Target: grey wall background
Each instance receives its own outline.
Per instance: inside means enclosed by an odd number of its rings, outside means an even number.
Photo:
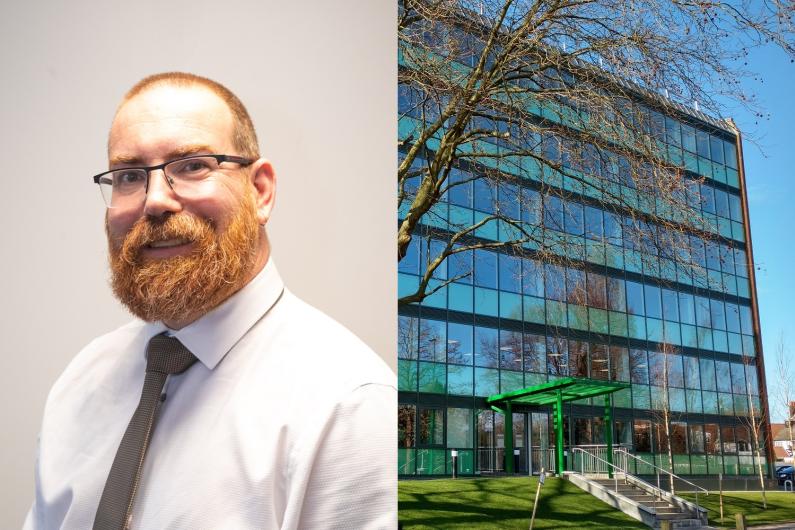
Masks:
[[[33,496],[34,450],[47,391],[69,361],[92,338],[130,319],[108,289],[102,199],[89,177],[106,167],[105,142],[112,115],[122,94],[141,77],[158,71],[187,70],[219,80],[239,95],[253,116],[264,155],[273,160],[278,178],[276,209],[269,227],[275,259],[290,289],[348,326],[396,367],[394,223],[396,10],[392,1],[279,2],[270,0],[212,2],[192,0],[117,2],[74,0],[67,2],[3,2],[0,6],[0,114],[2,258],[0,262],[0,334],[1,488],[0,493],[0,529],[20,527]]]

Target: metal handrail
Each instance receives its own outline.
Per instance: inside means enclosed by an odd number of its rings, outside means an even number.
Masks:
[[[704,492],[708,495],[709,494],[708,490],[689,481],[663,468],[661,468],[652,463],[649,462],[630,453],[624,448],[614,449],[614,453],[621,453],[632,458],[652,467],[667,474]],[[659,472],[657,473],[659,476]]]
[[[621,453],[624,457],[624,473],[628,474],[628,463],[626,457],[630,457],[634,459],[652,467],[656,470],[658,497],[661,498],[664,491],[660,486],[660,471],[667,474],[673,478],[679,479],[679,480],[696,488],[695,495],[695,502],[697,510],[700,511],[700,506],[698,500],[698,490],[703,491],[706,495],[710,495],[708,490],[689,481],[667,470],[634,455],[630,453],[624,448],[614,449],[614,453]]]
[[[579,451],[588,457],[602,462],[622,473],[625,475],[625,483],[626,481],[626,471],[620,468],[612,463],[605,460],[578,447],[574,447],[572,452],[575,453]],[[615,493],[619,492],[618,491],[618,473],[613,472]],[[576,462],[576,459],[573,460]]]

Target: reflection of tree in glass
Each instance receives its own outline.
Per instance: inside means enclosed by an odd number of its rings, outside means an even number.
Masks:
[[[599,253],[612,243],[647,252],[628,254],[629,261],[657,262],[658,256],[694,278],[697,285],[706,278],[700,261],[691,259],[689,232],[712,239],[716,223],[700,214],[726,213],[725,201],[701,200],[715,196],[713,188],[696,193],[704,178],[683,178],[686,152],[702,157],[721,170],[737,165],[722,140],[667,116],[680,114],[695,100],[710,114],[724,116],[722,95],[750,107],[753,100],[740,91],[740,79],[748,73],[738,66],[750,47],[771,41],[793,56],[793,20],[785,2],[615,2],[602,0],[558,6],[509,0],[484,0],[472,11],[455,0],[402,0],[398,18],[400,65],[398,77],[401,124],[399,143],[398,206],[402,214],[397,237],[398,262],[403,259],[413,238],[436,238],[445,244],[423,263],[416,290],[400,298],[401,303],[415,303],[450,282],[472,273],[471,269],[449,277],[435,273],[451,256],[478,248],[497,249],[518,255],[530,249],[542,263],[581,261],[586,239],[596,242]],[[544,201],[526,198],[524,180],[514,175],[530,175]],[[596,200],[606,214],[601,222],[581,209]]]
[[[415,436],[414,432],[415,426],[415,419],[416,407],[413,405],[399,405],[398,410],[398,443],[399,447],[404,447],[409,448],[414,446],[415,440]]]

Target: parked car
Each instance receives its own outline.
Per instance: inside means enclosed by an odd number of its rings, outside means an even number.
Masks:
[[[793,477],[795,470],[791,465],[789,466],[785,466],[778,469],[776,473],[779,485],[783,485],[786,480],[793,481],[793,484],[795,484],[795,480]]]

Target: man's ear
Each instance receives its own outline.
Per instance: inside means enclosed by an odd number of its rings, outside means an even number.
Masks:
[[[251,177],[254,188],[255,196],[255,202],[257,210],[257,218],[260,225],[264,225],[268,222],[275,200],[276,176],[272,164],[266,158],[260,158],[251,165]]]

